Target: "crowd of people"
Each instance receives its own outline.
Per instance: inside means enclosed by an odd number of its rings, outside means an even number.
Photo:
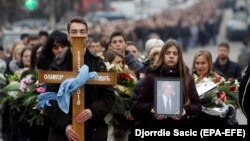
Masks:
[[[191,6],[184,9],[177,9],[173,10],[171,9],[167,9],[158,14],[156,14],[145,19],[134,20],[130,20],[110,21],[106,23],[96,22],[92,23],[89,29],[90,37],[97,37],[101,39],[101,44],[105,44],[105,40],[109,39],[109,35],[116,30],[119,30],[126,34],[129,40],[133,41],[138,45],[139,51],[143,52],[145,48],[145,44],[148,38],[158,37],[164,40],[171,38],[176,39],[182,45],[183,51],[187,51],[189,47],[190,48],[194,48],[198,46],[204,46],[210,44],[210,43],[215,44],[217,43],[216,39],[218,34],[220,25],[223,15],[222,10],[224,5],[223,1],[219,0],[208,1],[204,0],[200,0]]]
[[[34,127],[36,125],[23,127],[23,119],[19,118],[23,111],[12,108],[8,102],[4,103],[3,116],[2,120],[3,126],[3,134],[4,140],[10,141],[14,140],[68,140],[77,141],[80,135],[76,133],[72,127],[71,123],[73,119],[79,123],[85,123],[86,134],[85,135],[86,140],[133,140],[131,133],[134,128],[160,129],[161,128],[177,128],[181,126],[204,126],[213,122],[217,125],[238,124],[235,118],[235,109],[228,108],[226,116],[211,115],[204,110],[204,106],[200,99],[200,94],[196,91],[197,82],[192,74],[198,75],[200,82],[208,78],[216,76],[220,76],[226,79],[233,78],[245,83],[240,88],[241,98],[245,114],[249,113],[245,105],[248,81],[248,75],[242,78],[240,73],[241,71],[238,65],[228,59],[230,48],[229,43],[223,42],[218,45],[218,57],[213,64],[211,52],[204,50],[197,52],[194,57],[192,71],[186,66],[180,43],[175,39],[169,39],[164,42],[160,39],[154,38],[147,40],[145,47],[145,58],[141,58],[136,43],[129,41],[124,33],[120,31],[116,31],[111,34],[106,48],[102,48],[99,40],[89,39],[83,48],[85,63],[91,71],[103,72],[108,70],[104,62],[119,66],[123,72],[127,68],[135,78],[136,85],[132,91],[128,108],[123,113],[114,113],[114,109],[119,98],[115,93],[119,93],[115,86],[86,86],[85,109],[74,119],[72,117],[72,107],[67,115],[60,109],[56,101],[50,101],[51,105],[45,109],[46,116],[44,126]],[[88,36],[88,25],[82,18],[76,17],[68,23],[68,35],[59,31],[55,31],[50,34],[46,34],[46,40],[38,40],[36,44],[30,45],[28,40],[21,36],[21,40],[15,43],[12,52],[12,57],[1,58],[1,77],[7,82],[0,87],[7,85],[8,81],[4,74],[17,74],[20,80],[29,74],[32,74],[36,69],[62,71],[72,71],[72,54],[71,52],[72,36]],[[155,83],[157,78],[176,79],[182,80],[179,86],[182,93],[178,101],[181,105],[181,109],[177,109],[179,114],[168,114],[163,111],[159,112],[160,107],[155,107],[155,90],[157,86]],[[125,127],[107,121],[107,115],[115,116],[119,117],[117,122],[126,120],[130,125]],[[47,84],[47,91],[57,92],[60,84]],[[169,95],[166,93],[163,99],[167,100]],[[179,107],[179,104],[170,106],[172,108]],[[164,85],[165,91],[172,91]],[[234,122],[226,122],[233,118]],[[33,132],[28,133],[31,129]]]

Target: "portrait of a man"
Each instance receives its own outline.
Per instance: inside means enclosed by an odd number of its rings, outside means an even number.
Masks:
[[[182,106],[181,101],[182,97],[181,94],[181,90],[180,81],[156,81],[156,96],[157,94],[155,101],[156,114],[166,115],[173,116],[173,115],[177,116],[181,114],[182,112]]]

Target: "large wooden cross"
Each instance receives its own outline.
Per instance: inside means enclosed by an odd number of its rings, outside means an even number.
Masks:
[[[77,36],[72,38],[72,47],[73,67],[72,72],[66,71],[52,71],[38,70],[38,75],[39,83],[52,83],[56,84],[62,83],[65,79],[69,78],[76,77],[80,68],[84,63],[84,52],[83,52],[85,45],[85,41],[86,37],[81,37]],[[85,133],[84,125],[80,124],[75,121],[75,117],[82,111],[85,109],[85,103],[84,99],[85,99],[84,87],[82,87],[73,93],[73,109],[72,122],[73,128],[80,136],[80,140],[78,141],[84,141]],[[115,85],[116,83],[116,75],[115,73],[105,72],[99,72],[97,78],[92,80],[87,81],[87,84],[108,85]]]

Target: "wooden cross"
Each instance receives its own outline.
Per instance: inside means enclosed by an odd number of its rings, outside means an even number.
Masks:
[[[84,63],[84,54],[83,50],[85,43],[85,41],[86,37],[81,37],[77,36],[72,38],[72,47],[73,67],[72,72],[66,71],[52,71],[38,70],[38,75],[39,83],[52,83],[56,84],[62,83],[65,79],[69,78],[76,77],[80,68]],[[84,125],[80,124],[76,122],[74,117],[76,117],[79,113],[85,109],[84,101],[85,97],[84,91],[84,87],[82,87],[73,93],[73,109],[72,122],[73,128],[80,136],[80,140],[78,141],[84,141],[85,133]],[[116,75],[115,73],[105,72],[99,72],[97,78],[92,80],[87,81],[87,84],[108,85],[115,85],[116,83]]]

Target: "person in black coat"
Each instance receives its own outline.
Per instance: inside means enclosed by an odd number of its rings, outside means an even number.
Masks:
[[[114,92],[112,86],[94,85],[85,85],[85,108],[76,118],[77,123],[85,123],[85,140],[98,141],[103,141],[107,140],[107,131],[108,127],[104,120],[104,118],[111,109],[113,105],[114,101]],[[46,108],[45,112],[48,116],[51,123],[49,138],[49,141],[59,141],[78,140],[80,135],[77,134],[72,127],[72,104],[71,104],[69,113],[65,114],[59,107],[56,101],[50,101],[51,107]],[[54,60],[50,65],[50,70],[61,71],[72,71],[72,54],[70,49],[67,49],[64,53],[54,59]],[[68,37],[71,42],[71,36],[87,36],[88,30],[87,23],[83,19],[79,17],[75,17],[69,22],[68,26],[68,30],[69,34]],[[103,72],[106,71],[106,67],[101,58],[94,56],[87,50],[83,47],[82,51],[85,52],[84,61],[85,59],[85,64],[89,67],[89,71]],[[52,91],[57,92],[58,87],[47,88]]]
[[[179,125],[188,125],[188,116],[194,115],[200,113],[201,109],[201,104],[199,98],[192,76],[188,74],[188,70],[184,63],[181,49],[179,45],[175,40],[169,39],[164,45],[160,53],[159,59],[158,61],[159,63],[155,65],[145,77],[145,79],[142,83],[140,93],[137,100],[133,104],[131,108],[131,114],[140,119],[141,123],[145,128],[152,129],[158,129],[171,127],[175,127]],[[166,118],[166,116],[160,114],[155,116],[154,101],[154,82],[157,77],[172,78],[180,78],[184,81],[180,84],[182,84],[183,90],[183,112],[181,113],[181,117],[174,116]]]
[[[240,66],[236,63],[230,60],[229,57],[229,53],[230,49],[229,44],[225,42],[221,42],[218,47],[218,57],[214,63],[213,66],[214,70],[220,74],[222,74],[223,77],[227,79],[230,78],[234,78],[239,80],[240,82],[241,78],[241,71]]]
[[[29,141],[46,141],[48,140],[49,128],[49,124],[46,116],[44,114],[43,119],[43,125],[37,125],[34,121],[33,125],[30,125],[29,121],[28,123],[28,120],[34,118],[29,114],[30,110],[25,108],[25,110],[23,110],[21,116],[19,115],[18,125],[22,133],[27,135]],[[39,54],[40,50],[44,47],[43,44],[36,44],[32,49],[31,57],[30,61],[30,65],[29,69],[24,71],[21,75],[21,79],[33,74],[37,71],[36,68],[35,63],[39,56]],[[24,108],[23,106],[22,108]]]
[[[136,76],[139,76],[140,70],[143,66],[143,64],[138,60],[134,58],[130,51],[126,50],[127,44],[127,39],[124,33],[119,31],[115,31],[111,34],[108,45],[108,49],[111,49],[116,51],[124,55],[125,63],[129,68],[130,69],[135,72]]]
[[[49,66],[53,61],[53,60],[57,55],[61,54],[64,50],[70,46],[70,44],[67,38],[67,34],[56,30],[57,31],[53,31],[49,37],[45,45],[42,49],[43,50],[39,53],[39,57],[35,60],[33,60],[36,65],[39,69],[46,70],[50,69],[49,68]]]
[[[242,110],[247,119],[247,123],[249,127],[250,117],[250,103],[249,105],[250,98],[250,94],[249,96],[250,92],[250,61],[248,65],[248,66],[242,78],[242,80],[240,84],[239,91],[239,102]]]

